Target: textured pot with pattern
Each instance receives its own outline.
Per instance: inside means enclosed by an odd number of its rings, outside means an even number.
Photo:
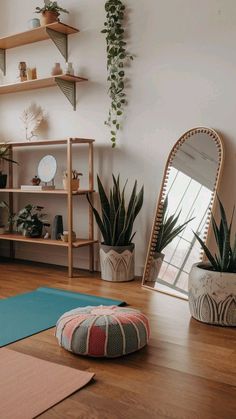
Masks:
[[[108,246],[101,243],[100,248],[101,276],[103,280],[113,282],[125,282],[130,281],[134,279],[134,262],[135,248],[134,244],[127,246]]]
[[[203,268],[203,264],[194,264],[189,275],[189,306],[192,317],[202,322],[214,325],[227,326],[236,326],[236,273],[218,272]]]
[[[150,282],[156,282],[158,279],[159,274],[162,266],[165,255],[162,253],[154,252],[151,262],[150,266],[150,270],[149,275],[147,281]]]
[[[43,26],[59,21],[59,14],[56,12],[48,11],[42,12],[40,20],[41,26]]]

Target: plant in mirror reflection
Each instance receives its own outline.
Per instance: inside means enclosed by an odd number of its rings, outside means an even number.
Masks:
[[[157,240],[155,250],[155,252],[160,253],[167,247],[167,245],[171,243],[174,239],[176,237],[183,231],[187,224],[191,222],[194,218],[194,217],[188,220],[182,224],[178,224],[179,218],[181,214],[181,209],[177,215],[174,214],[170,215],[168,213],[168,197],[166,197],[163,204],[162,213],[159,228]]]
[[[218,251],[214,256],[207,246],[199,236],[198,234],[194,232],[194,235],[201,245],[204,251],[206,256],[210,263],[213,271],[222,272],[227,272],[236,273],[236,234],[235,232],[232,241],[232,226],[234,217],[235,207],[233,209],[230,221],[227,220],[226,213],[224,207],[218,196],[218,202],[220,210],[220,215],[221,219],[218,225],[212,213],[211,217],[211,221],[213,229],[214,236]],[[209,269],[209,266],[206,266],[206,269]]]

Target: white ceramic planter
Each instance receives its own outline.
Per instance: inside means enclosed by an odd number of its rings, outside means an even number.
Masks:
[[[155,282],[159,279],[158,278],[162,265],[165,255],[161,253],[155,252],[153,255],[150,266],[149,276],[147,280],[147,282]]]
[[[118,246],[114,247],[101,244],[100,249],[100,253],[101,275],[102,279],[106,281],[117,282],[125,282],[130,281],[134,279],[134,260],[135,248],[134,244],[127,246]]]
[[[201,268],[202,264],[194,264],[189,275],[189,306],[192,317],[202,322],[215,325],[228,326],[236,326],[236,274],[232,273],[225,273],[217,272]]]

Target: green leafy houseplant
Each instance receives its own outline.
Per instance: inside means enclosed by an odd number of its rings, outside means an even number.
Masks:
[[[175,214],[169,215],[168,212],[168,197],[166,197],[163,204],[163,209],[158,234],[155,251],[158,253],[162,253],[162,252],[167,246],[167,245],[171,243],[175,237],[176,237],[183,231],[187,224],[191,222],[194,218],[188,219],[185,223],[178,225],[178,221],[181,213],[181,210],[176,216]]]
[[[218,225],[212,213],[211,219],[213,230],[215,240],[217,248],[217,254],[213,254],[197,233],[193,233],[202,247],[208,260],[210,263],[210,267],[206,265],[206,269],[210,269],[214,271],[221,272],[236,273],[236,233],[232,234],[232,226],[234,215],[235,208],[233,208],[232,215],[230,221],[228,221],[224,207],[222,203],[218,197],[219,208],[220,210],[220,221]],[[202,267],[204,268],[204,264]]]
[[[105,191],[99,176],[97,176],[98,188],[102,215],[100,216],[98,212],[94,207],[90,201],[96,221],[103,237],[103,244],[110,246],[126,246],[131,244],[134,237],[133,228],[134,221],[141,209],[143,204],[144,189],[143,186],[137,194],[137,182],[136,180],[128,203],[126,206],[125,197],[125,192],[127,181],[121,191],[120,184],[120,175],[116,178],[112,174],[113,182],[113,186],[110,190],[109,195],[109,199]]]
[[[124,39],[124,30],[123,25],[126,7],[121,0],[109,0],[105,2],[106,19],[102,33],[106,34],[107,54],[107,63],[109,90],[109,96],[111,100],[111,105],[108,118],[105,124],[110,128],[112,147],[116,147],[116,140],[118,131],[120,130],[121,122],[124,112],[124,108],[127,104],[125,89],[125,65],[128,60],[133,60],[133,56],[128,53],[126,47],[127,44]]]
[[[59,17],[60,13],[68,13],[70,12],[63,8],[62,8],[58,5],[57,1],[49,1],[45,0],[44,3],[45,3],[43,7],[36,7],[35,13],[40,13],[42,14],[48,11],[51,12],[56,13]]]
[[[28,204],[15,215],[14,220],[16,224],[17,230],[18,232],[22,232],[24,235],[32,237],[42,237],[43,227],[51,225],[47,222],[43,220],[46,214],[42,213],[43,207],[39,206],[35,206],[30,204]]]

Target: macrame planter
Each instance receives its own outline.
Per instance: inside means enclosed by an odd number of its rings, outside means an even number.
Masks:
[[[127,246],[109,246],[101,244],[100,249],[101,278],[106,281],[117,282],[125,282],[130,281],[134,279],[134,264],[135,248],[134,244]]]
[[[236,326],[236,273],[216,272],[211,270],[203,269],[201,264],[194,264],[189,275],[189,306],[192,317],[202,322],[215,325],[228,326]]]

